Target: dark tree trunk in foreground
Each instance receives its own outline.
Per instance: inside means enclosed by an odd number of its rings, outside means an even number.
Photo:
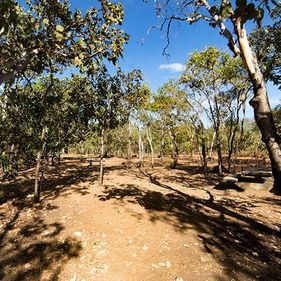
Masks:
[[[45,144],[44,143],[45,135],[47,130],[46,126],[43,126],[43,127],[40,139],[41,139],[42,144],[41,148],[37,153],[36,165],[35,174],[34,194],[34,200],[35,202],[39,202],[40,201],[40,197],[42,184],[44,172],[44,170],[42,166],[42,157],[44,153]],[[40,173],[41,171],[41,175],[40,177]]]
[[[101,131],[100,144],[100,166],[99,181],[101,186],[103,185],[104,175],[104,168],[103,163],[104,159],[105,149],[104,137],[105,131],[103,127]]]
[[[254,110],[254,114],[257,125],[261,132],[262,136],[262,140],[265,144],[268,151],[271,162],[272,171],[274,179],[274,187],[278,193],[281,193],[281,157],[280,138],[277,134],[277,131],[273,119],[272,113],[268,99],[266,86],[256,58],[253,53],[249,45],[247,37],[246,32],[241,22],[240,18],[232,20],[236,29],[236,33],[238,37],[242,57],[244,61],[249,74],[254,91],[254,96],[250,103]]]

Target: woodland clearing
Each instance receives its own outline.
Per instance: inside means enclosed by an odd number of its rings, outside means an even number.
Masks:
[[[72,160],[63,160],[61,166],[49,167],[45,177],[41,203],[36,204],[32,203],[32,195],[34,169],[20,172],[18,180],[0,183],[0,242],[0,280],[69,280],[73,281],[92,280],[112,280],[116,281],[139,280],[182,280],[186,281],[207,280],[281,280],[281,254],[280,241],[281,213],[280,209],[281,198],[267,191],[248,190],[241,192],[234,190],[218,190],[214,188],[221,179],[213,173],[198,173],[195,161],[181,160],[178,169],[169,169],[157,162],[153,169],[147,166],[139,168],[131,161],[119,158],[105,159],[105,180],[103,188],[98,185],[98,165],[89,166],[86,161]]]

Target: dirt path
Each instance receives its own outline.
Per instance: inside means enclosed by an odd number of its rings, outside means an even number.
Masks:
[[[215,176],[195,174],[187,169],[169,170],[160,167],[152,169],[137,169],[133,164],[122,165],[123,159],[112,159],[106,163],[105,184],[103,188],[97,187],[97,167],[90,168],[78,162],[65,163],[62,167],[53,169],[47,179],[42,203],[36,206],[30,207],[31,198],[26,195],[30,194],[32,171],[23,175],[22,180],[12,184],[0,184],[0,218],[1,222],[0,237],[0,280],[68,280],[75,281],[90,280],[129,281],[156,280],[163,281],[182,280],[186,281],[209,280],[281,280],[281,248],[280,244],[281,210],[281,198],[264,191],[255,191],[239,192],[232,190],[221,191],[213,189],[218,180]]]

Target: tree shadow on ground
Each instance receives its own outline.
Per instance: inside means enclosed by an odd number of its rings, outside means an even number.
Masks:
[[[78,168],[75,165],[75,168],[71,169],[68,173],[62,174],[55,169],[47,174],[43,181],[42,194],[42,199],[54,199],[59,196],[65,196],[71,193],[77,193],[81,195],[87,195],[89,192],[86,190],[90,187],[83,187],[78,185],[91,179],[92,183],[98,178],[93,175],[93,169],[86,167],[82,167]],[[34,184],[34,178],[24,178],[22,179],[16,180],[8,182],[4,182],[0,183],[0,205],[12,200],[17,200],[15,201],[21,202],[27,198],[28,196],[33,194]]]
[[[280,232],[273,228],[260,222],[248,215],[247,211],[250,211],[251,205],[237,204],[236,199],[225,199],[215,200],[211,192],[207,190],[201,189],[205,194],[204,198],[191,196],[172,187],[162,183],[154,177],[147,175],[151,183],[158,187],[165,190],[165,195],[161,192],[144,189],[136,185],[129,184],[125,184],[118,186],[106,186],[103,194],[97,197],[102,201],[115,199],[125,206],[128,202],[139,205],[145,208],[152,222],[162,221],[174,227],[176,231],[184,233],[189,229],[194,229],[198,234],[198,238],[204,247],[205,251],[213,256],[219,264],[223,265],[224,273],[224,279],[218,276],[216,280],[280,280],[281,272],[281,263]]]
[[[9,209],[9,213],[12,209],[12,214],[2,222],[2,226],[0,232],[0,280],[42,280],[57,280],[64,264],[71,259],[78,257],[81,249],[81,243],[76,239],[69,237],[63,240],[58,238],[58,236],[64,228],[63,224],[56,222],[49,224],[44,221],[39,215],[34,215],[35,212],[40,211],[25,205],[14,207],[10,204]]]
[[[213,186],[217,184],[220,180],[218,176],[213,174],[206,176],[205,174],[197,173],[193,172],[195,171],[189,172],[189,171],[185,169],[184,172],[179,171],[178,170],[176,174],[160,174],[155,171],[147,169],[137,169],[139,170],[135,172],[135,176],[141,179],[145,179],[146,178],[151,182],[161,187],[158,183],[160,179],[162,182],[166,182],[170,184],[177,183],[186,188],[196,188],[201,189],[205,186]],[[166,188],[165,186],[164,184],[164,188]]]
[[[52,200],[59,196],[66,196],[72,193],[77,193],[82,196],[89,193],[87,190],[89,186],[86,187],[80,184],[88,180],[93,180],[93,170],[86,167],[77,168],[77,165],[71,165],[65,173],[66,168],[60,168],[64,173],[60,173],[59,169],[51,169],[46,175],[42,192],[43,201],[39,204],[34,204],[31,197],[29,195],[33,194],[33,188],[34,180],[30,178],[32,175],[20,177],[21,179],[11,182],[0,183],[0,280],[58,280],[59,276],[64,264],[71,259],[79,256],[81,246],[79,241],[71,237],[62,240],[60,234],[64,227],[60,222],[46,223],[43,214],[47,215],[49,211],[59,207],[47,201]]]

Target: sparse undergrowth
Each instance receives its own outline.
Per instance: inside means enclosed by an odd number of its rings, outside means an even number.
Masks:
[[[200,280],[280,280],[281,270],[280,229],[281,225],[280,198],[266,191],[248,190],[244,192],[238,192],[234,190],[219,190],[213,189],[220,179],[213,174],[197,174],[194,163],[183,162],[178,169],[171,170],[158,165],[153,169],[148,167],[140,168],[135,167],[133,159],[128,165],[124,165],[124,159],[111,158],[105,161],[105,182],[102,188],[97,184],[98,166],[89,167],[80,161],[65,160],[61,166],[50,169],[47,174],[40,204],[33,204],[31,199],[33,169],[20,173],[20,177],[17,181],[8,183],[2,182],[0,186],[0,239],[0,280],[7,280],[163,280],[175,280],[181,278],[185,281]]]

